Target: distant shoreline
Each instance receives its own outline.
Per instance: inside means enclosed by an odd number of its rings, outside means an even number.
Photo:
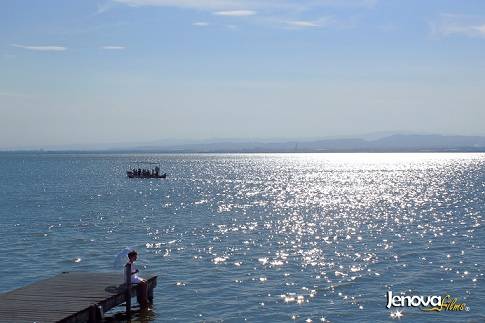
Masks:
[[[192,143],[184,143],[174,144],[157,142],[136,144],[132,143],[104,144],[49,146],[44,147],[9,148],[0,149],[0,152],[71,153],[161,153],[173,154],[210,153],[214,154],[219,153],[333,153],[419,153],[442,152],[485,152],[485,136],[424,135],[408,135],[396,134],[375,139],[353,138],[329,138],[325,139],[300,141],[296,140],[267,141],[261,140],[245,141],[240,139],[203,141]]]
[[[377,154],[382,153],[485,153],[485,148],[479,149],[467,149],[457,150],[453,149],[447,150],[368,150],[335,150],[315,151],[311,150],[303,151],[264,151],[260,150],[222,151],[200,151],[154,150],[0,150],[0,154],[43,154],[47,155],[64,154],[168,154],[221,154],[325,154],[346,153],[350,154],[355,153],[360,153],[364,154],[369,153],[373,153]]]

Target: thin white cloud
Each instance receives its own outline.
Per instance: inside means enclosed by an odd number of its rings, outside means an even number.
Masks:
[[[11,46],[28,50],[35,51],[53,51],[57,52],[59,51],[63,51],[67,50],[67,48],[63,46],[34,46],[28,45],[12,44]]]
[[[101,48],[105,50],[123,50],[127,47],[123,46],[102,46]]]
[[[252,10],[264,10],[268,9],[283,10],[290,10],[294,11],[309,10],[316,8],[329,7],[366,8],[371,8],[377,6],[378,0],[297,0],[299,1],[291,0],[112,0],[115,2],[133,6],[160,6],[211,11],[216,10],[238,10],[241,8],[249,8]]]
[[[293,20],[283,21],[283,25],[284,24],[289,28],[301,29],[308,28],[319,28],[331,26],[337,27],[337,23],[335,19],[334,18],[329,16],[330,17],[322,17],[316,20]]]
[[[442,35],[446,36],[455,35],[464,35],[470,37],[485,37],[485,24],[481,25],[469,25],[449,24],[441,25],[436,28],[435,31]]]
[[[485,17],[481,17],[468,15],[446,14],[441,14],[437,20],[430,23],[431,31],[433,35],[438,36],[446,37],[451,36],[460,36],[472,37],[485,38]]]
[[[278,27],[293,29],[315,28],[332,26],[338,28],[346,28],[353,27],[355,23],[351,22],[342,21],[335,19],[330,23],[319,20],[315,21],[307,19],[308,15],[330,8],[341,8],[349,11],[356,10],[365,10],[373,8],[377,5],[379,0],[271,0],[111,0],[114,2],[130,6],[156,6],[195,10],[209,12],[216,16],[229,17],[245,17],[254,16],[256,17],[246,20],[251,23],[264,24],[272,24]],[[193,25],[195,26],[203,27],[203,25]]]
[[[297,20],[295,21],[287,21],[286,24],[293,27],[303,28],[320,27],[320,25],[314,22],[310,21]]]
[[[219,11],[213,12],[214,15],[223,16],[242,17],[247,16],[251,16],[256,15],[256,12],[252,10],[228,10],[226,11]]]
[[[192,23],[193,26],[200,27],[205,27],[209,26],[209,23],[207,22],[196,22]]]
[[[132,6],[156,6],[175,7],[189,9],[207,10],[230,9],[234,9],[243,6],[246,1],[236,0],[113,0],[116,2],[121,3]]]

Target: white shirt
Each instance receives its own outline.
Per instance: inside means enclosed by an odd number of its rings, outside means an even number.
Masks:
[[[133,284],[137,284],[141,282],[142,280],[142,278],[138,276],[136,272],[136,268],[134,264],[135,263],[131,263],[131,283]]]

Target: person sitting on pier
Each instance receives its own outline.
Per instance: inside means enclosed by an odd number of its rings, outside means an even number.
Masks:
[[[160,169],[157,165],[155,168],[155,174],[158,178],[159,175]]]
[[[142,308],[147,308],[149,304],[148,295],[148,288],[147,281],[139,276],[138,275],[139,270],[135,267],[134,263],[137,259],[137,251],[133,250],[128,253],[129,262],[127,263],[131,265],[131,284],[137,284],[138,286],[137,294],[141,309]]]

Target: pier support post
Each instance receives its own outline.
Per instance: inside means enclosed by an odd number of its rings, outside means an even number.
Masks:
[[[131,292],[132,288],[131,277],[131,263],[127,263],[125,266],[125,273],[126,293],[126,313],[129,317],[131,313],[131,296],[132,298]]]

